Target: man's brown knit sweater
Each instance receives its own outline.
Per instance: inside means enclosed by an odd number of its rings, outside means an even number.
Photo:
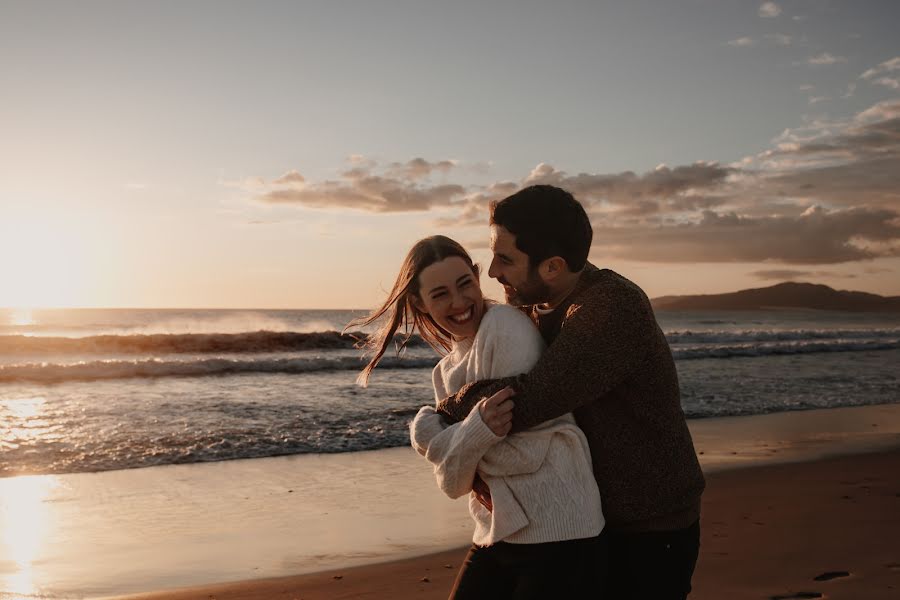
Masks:
[[[548,314],[532,314],[549,347],[531,372],[518,377],[474,382],[439,403],[438,409],[452,421],[462,421],[478,401],[511,384],[516,390],[513,424],[515,430],[525,429],[572,411],[590,443],[594,471],[608,528],[617,531],[659,531],[686,528],[700,517],[700,497],[705,484],[681,406],[677,374],[669,346],[656,321],[649,300],[639,287],[616,273],[587,264],[574,291],[557,309]]]

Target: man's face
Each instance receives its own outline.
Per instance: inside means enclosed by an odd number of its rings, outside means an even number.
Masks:
[[[550,300],[550,290],[541,277],[536,266],[531,269],[528,256],[517,248],[515,244],[515,236],[502,226],[496,225],[491,225],[491,246],[493,257],[488,273],[490,277],[498,280],[504,287],[507,302],[512,305],[529,305],[542,303]]]

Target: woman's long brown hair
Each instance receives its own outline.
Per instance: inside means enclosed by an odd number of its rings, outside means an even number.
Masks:
[[[371,358],[356,380],[359,385],[366,386],[371,373],[383,356],[398,330],[403,327],[402,339],[397,343],[398,355],[417,331],[426,342],[440,354],[447,354],[452,349],[452,337],[427,314],[416,308],[412,298],[419,296],[419,275],[425,268],[448,257],[458,256],[466,262],[477,279],[479,270],[463,247],[457,242],[445,236],[435,235],[418,241],[408,253],[391,290],[383,304],[365,317],[353,320],[345,327],[344,333],[351,327],[362,327],[370,325],[386,316],[384,323],[376,332],[369,335],[358,345],[371,354]]]

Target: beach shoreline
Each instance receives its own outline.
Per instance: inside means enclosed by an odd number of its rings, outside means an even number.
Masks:
[[[104,598],[270,598],[278,585],[284,585],[284,597],[384,597],[390,586],[414,575],[415,595],[448,591],[472,533],[465,500],[450,501],[437,490],[427,464],[408,447],[333,455],[304,455],[167,466],[106,472],[0,479],[0,498],[19,498],[24,519],[8,521],[20,530],[7,535],[21,546],[0,551],[0,600],[24,597],[97,599]],[[777,491],[759,469],[794,473],[781,485],[782,494],[832,461],[849,461],[844,479],[852,479],[871,462],[895,456],[900,445],[900,403],[740,417],[711,418],[688,421],[710,487],[704,497],[704,536],[716,534],[708,518],[722,481],[731,481],[724,489],[746,489],[744,481],[758,481],[762,489]],[[365,582],[345,596],[332,596],[334,581],[351,588],[355,580]],[[721,539],[704,540],[700,566],[713,559],[705,553]],[[781,500],[771,502],[779,511],[789,511],[794,504]],[[738,510],[744,500],[737,498],[724,511]],[[825,519],[836,507],[825,504],[820,507]],[[715,566],[715,571],[727,571],[727,564]],[[291,589],[303,589],[303,594],[289,595]],[[878,505],[864,511],[877,515]],[[379,584],[382,571],[391,575]],[[871,477],[887,478],[887,470]],[[15,568],[28,560],[29,569]],[[34,531],[39,521],[45,531]],[[304,591],[318,589],[325,595]]]
[[[703,503],[701,551],[690,598],[699,600],[724,598],[797,598],[816,597],[840,599],[865,598],[873,600],[896,598],[900,590],[900,553],[895,541],[900,531],[900,448],[876,453],[823,458],[807,463],[772,464],[711,473]],[[118,597],[115,600],[209,600],[318,599],[446,598],[466,550],[462,548],[407,559],[288,577],[253,580]]]

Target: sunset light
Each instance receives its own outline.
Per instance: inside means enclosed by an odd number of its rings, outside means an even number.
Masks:
[[[24,307],[14,314],[15,324],[24,325],[30,317],[29,308],[84,305],[90,288],[90,249],[99,232],[84,225],[67,213],[45,214],[5,207],[3,217],[0,221],[0,275],[4,279],[0,288],[0,306]]]
[[[0,600],[139,598],[361,598],[403,600],[602,597],[680,600],[897,597],[900,589],[900,487],[900,0],[619,0],[296,1],[0,0]]]
[[[46,501],[51,492],[60,485],[55,476],[45,475],[43,476],[25,476],[7,479],[0,479],[0,544],[3,548],[2,555],[9,557],[15,564],[12,570],[3,569],[4,574],[0,574],[0,588],[5,592],[26,595],[34,594],[39,591],[33,577],[33,565],[43,555],[51,550],[46,544],[54,524],[52,512]]]

